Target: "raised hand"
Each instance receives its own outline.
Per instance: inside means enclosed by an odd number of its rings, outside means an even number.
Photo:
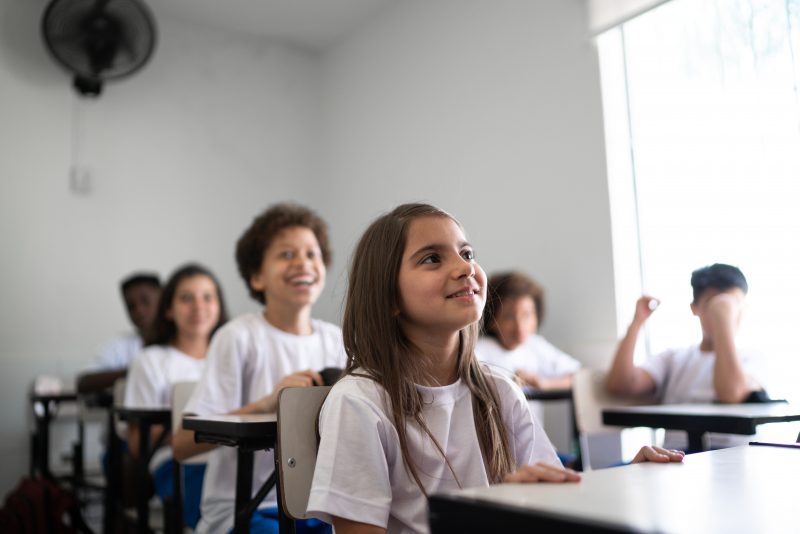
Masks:
[[[634,318],[634,322],[640,323],[640,324],[647,320],[657,308],[660,303],[660,301],[652,296],[644,295],[637,300]]]
[[[743,302],[741,298],[734,294],[722,292],[709,299],[706,305],[710,317],[718,324],[734,325],[738,323],[741,313]]]

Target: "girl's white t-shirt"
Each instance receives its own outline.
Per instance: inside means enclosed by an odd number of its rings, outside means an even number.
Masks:
[[[270,325],[261,314],[250,313],[230,321],[215,334],[209,348],[206,368],[183,412],[201,415],[225,414],[272,393],[280,380],[288,374],[307,369],[318,371],[327,367],[345,367],[345,358],[341,330],[332,324],[312,319],[312,334],[305,336],[289,334]],[[233,526],[235,496],[236,448],[220,446],[211,452],[203,484],[201,507],[201,520],[196,529],[198,533],[227,533]],[[260,488],[274,469],[273,451],[256,451],[254,461],[253,488]],[[259,507],[276,507],[275,490],[266,496]]]
[[[553,345],[540,335],[535,334],[528,337],[521,345],[510,351],[503,347],[495,338],[488,336],[481,337],[476,344],[475,353],[479,360],[488,365],[502,369],[512,375],[518,370],[522,370],[536,374],[544,378],[553,378],[576,372],[581,367],[579,362]]]
[[[321,439],[307,512],[329,523],[334,516],[384,527],[390,533],[428,533],[427,499],[404,466],[398,437],[382,387],[371,379],[349,375],[340,380],[332,389],[321,410],[319,421]],[[489,486],[489,481],[477,437],[472,407],[472,394],[461,380],[451,385],[433,388],[417,386],[424,398],[423,419],[444,451],[457,478],[458,483],[435,445],[416,423],[408,422],[407,433],[410,456],[415,459],[419,475],[428,494],[459,488]],[[512,455],[518,465],[540,462],[561,466],[555,450],[538,422],[532,415],[522,391],[510,380],[498,373],[486,370],[496,384],[500,400],[502,421],[508,431]]]
[[[170,408],[172,387],[175,383],[185,381],[198,381],[205,366],[206,360],[192,357],[170,346],[153,345],[146,348],[132,361],[127,377],[123,406],[130,408],[165,409]],[[172,458],[172,447],[162,447],[153,454],[149,467],[153,470],[164,462]]]
[[[172,387],[175,383],[185,381],[195,381],[199,379],[205,367],[206,360],[192,357],[170,346],[158,346],[146,347],[133,361],[127,376],[124,401],[124,406],[130,408],[169,408],[171,404],[171,393]]]

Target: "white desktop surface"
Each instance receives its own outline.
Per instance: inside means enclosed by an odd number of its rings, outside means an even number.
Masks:
[[[184,416],[184,420],[204,421],[235,424],[259,423],[272,422],[277,422],[277,413],[267,413],[265,414],[234,414],[212,415],[199,416],[197,415],[188,415]]]
[[[775,447],[745,446],[688,455],[683,463],[667,464],[644,463],[584,473],[582,482],[566,484],[504,484],[486,488],[466,489],[454,493],[458,496],[553,514],[581,518],[646,532],[689,533],[800,532],[800,450]]]
[[[632,413],[691,415],[708,416],[732,416],[755,417],[774,417],[795,416],[800,414],[800,406],[779,402],[774,403],[751,403],[733,404],[711,403],[694,404],[690,403],[682,404],[670,404],[615,407],[608,407],[603,410],[610,411]]]

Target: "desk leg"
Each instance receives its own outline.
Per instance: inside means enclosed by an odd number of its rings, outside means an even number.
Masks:
[[[139,421],[139,454],[136,462],[137,470],[137,532],[144,534],[150,532],[149,521],[149,501],[146,489],[149,483],[149,477],[148,462],[150,455],[150,432],[151,426],[148,422]]]
[[[239,513],[245,511],[252,496],[252,481],[254,461],[254,452],[243,450],[239,448],[237,454],[236,488],[235,507],[235,516],[234,534],[249,534],[251,515],[246,513]]]
[[[699,432],[689,431],[688,434],[688,443],[689,453],[693,453],[700,452],[704,451],[703,438],[704,432]]]
[[[117,517],[121,484],[122,456],[121,443],[115,432],[115,420],[112,408],[108,410],[107,435],[107,440],[108,462],[105,486],[104,507],[103,534],[112,534],[118,531],[117,526]]]
[[[85,482],[83,454],[84,454],[85,428],[79,414],[77,433],[77,442],[73,444],[72,453],[72,475],[74,487],[83,487]]]
[[[52,416],[50,412],[49,402],[34,402],[34,413],[37,438],[36,443],[37,449],[36,454],[39,473],[45,478],[53,478],[49,468],[49,425]],[[42,415],[38,416],[35,409],[37,404],[42,406]]]

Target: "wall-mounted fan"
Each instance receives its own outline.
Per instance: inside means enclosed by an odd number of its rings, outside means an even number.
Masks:
[[[101,93],[103,81],[127,76],[141,68],[149,59],[155,47],[156,31],[154,19],[145,4],[139,0],[52,0],[46,9],[42,21],[42,34],[48,49],[58,62],[74,74],[74,87],[83,95],[97,96]]]

